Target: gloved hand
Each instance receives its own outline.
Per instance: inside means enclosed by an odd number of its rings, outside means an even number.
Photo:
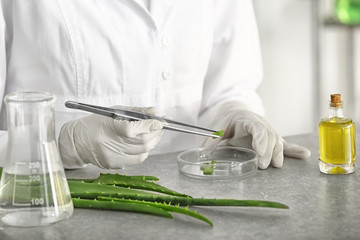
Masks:
[[[303,147],[285,142],[268,123],[263,117],[250,111],[235,109],[233,103],[227,106],[230,110],[226,113],[221,113],[221,119],[216,120],[219,122],[223,121],[223,124],[228,124],[223,137],[219,140],[221,145],[239,146],[253,149],[258,155],[258,165],[260,169],[266,169],[270,164],[274,167],[280,168],[283,164],[284,155],[290,157],[302,159],[306,159],[310,157],[311,153],[309,150]],[[205,147],[216,143],[216,140],[209,140],[205,143]]]
[[[147,158],[149,153],[160,140],[162,135],[163,123],[157,120],[150,119],[139,121],[116,120],[111,118],[93,114],[88,116],[74,121],[68,122],[62,127],[59,137],[59,148],[61,157],[65,168],[80,168],[85,166],[90,163],[102,168],[115,169],[122,168],[126,166],[137,164],[142,162]],[[150,114],[155,114],[155,108],[138,108],[127,108],[130,110],[138,111]]]

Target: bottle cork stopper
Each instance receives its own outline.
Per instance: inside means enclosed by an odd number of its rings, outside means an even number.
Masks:
[[[330,106],[333,107],[342,107],[341,94],[331,94],[331,101]]]

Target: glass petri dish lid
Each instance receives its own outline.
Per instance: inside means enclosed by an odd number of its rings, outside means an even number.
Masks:
[[[189,177],[201,179],[226,179],[243,178],[251,176],[255,174],[258,168],[257,163],[258,158],[256,152],[250,149],[240,147],[222,146],[214,148],[200,148],[190,149],[180,153],[177,158],[179,172]]]

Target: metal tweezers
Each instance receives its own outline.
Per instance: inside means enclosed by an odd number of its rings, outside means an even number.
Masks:
[[[77,109],[97,114],[113,118],[113,119],[132,120],[138,121],[139,120],[151,119],[155,119],[162,122],[166,124],[163,129],[181,132],[199,135],[211,137],[215,138],[219,138],[220,136],[214,134],[195,131],[188,129],[180,128],[169,125],[171,124],[178,125],[182,126],[201,130],[214,133],[218,132],[218,131],[206,128],[185,123],[165,118],[150,114],[148,114],[131,110],[124,109],[118,108],[110,108],[99,106],[86,104],[73,101],[67,101],[64,105],[68,108]]]

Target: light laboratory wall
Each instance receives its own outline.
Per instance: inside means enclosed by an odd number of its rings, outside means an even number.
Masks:
[[[360,25],[355,25],[351,26],[339,23],[336,19],[335,14],[335,0],[317,0],[319,3],[319,17],[321,24],[319,31],[320,44],[319,48],[321,57],[320,60],[320,69],[321,77],[319,81],[319,99],[328,99],[328,95],[335,92],[341,93],[344,103],[344,115],[351,118],[356,121],[359,126],[360,119],[360,64],[359,60],[360,52]],[[325,104],[322,104],[319,110],[320,114],[324,115],[327,111]]]
[[[331,93],[340,93],[344,102],[344,115],[353,119],[359,127],[360,123],[360,25],[351,26],[342,24],[336,20],[335,11],[336,0],[253,0],[259,29],[263,57],[264,71],[264,80],[258,91],[264,103],[267,119],[282,136],[317,132],[318,120],[328,115],[328,104]]]
[[[317,124],[317,120],[313,110],[317,100],[314,85],[313,73],[312,36],[312,0],[274,0],[270,1],[260,0],[253,0],[258,24],[263,58],[264,76],[263,82],[258,91],[263,101],[267,119],[278,132],[284,136],[309,133],[313,132]]]

